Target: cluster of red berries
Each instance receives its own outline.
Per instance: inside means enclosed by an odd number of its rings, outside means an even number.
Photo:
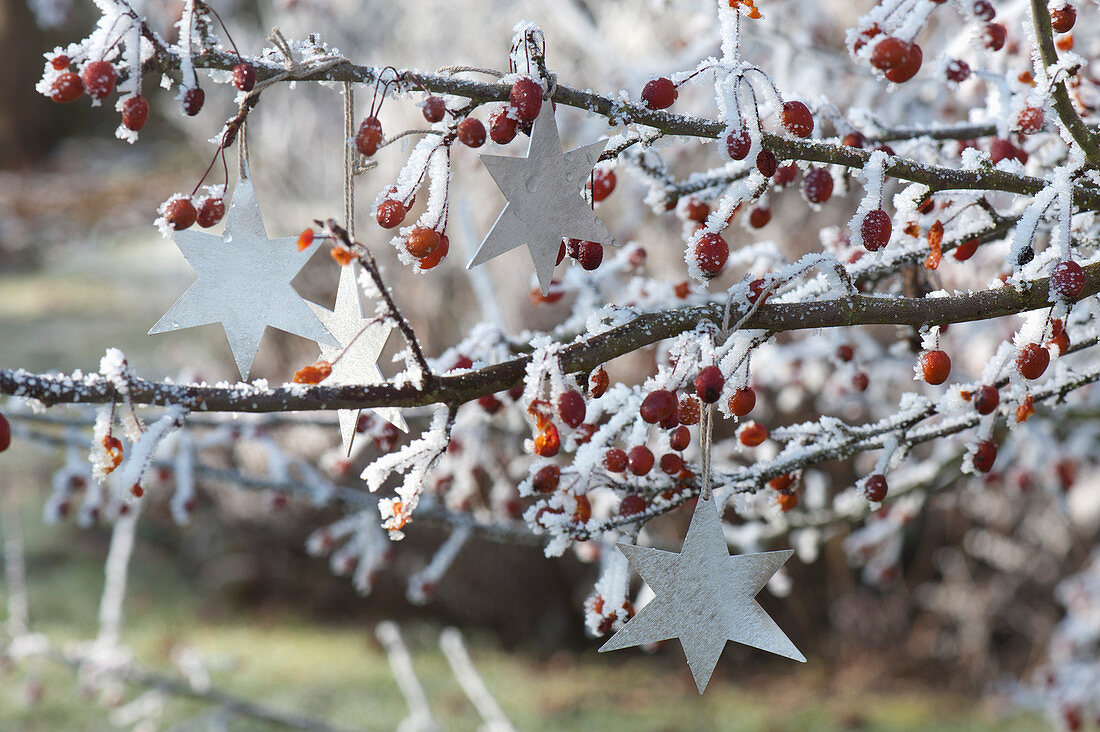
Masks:
[[[449,254],[449,239],[446,234],[429,227],[417,226],[412,229],[405,238],[404,246],[407,252],[417,259],[419,268],[423,270],[433,269]],[[380,202],[375,211],[376,222],[383,228],[390,229],[400,226],[416,198],[412,198],[407,203],[397,198],[387,197]],[[396,188],[391,188],[391,194],[396,194]]]
[[[162,207],[162,214],[170,226],[177,231],[186,229],[196,223],[201,227],[206,228],[214,226],[224,217],[226,209],[223,198],[219,196],[211,196],[199,199],[197,208],[192,197],[177,195],[169,199]]]
[[[502,145],[510,143],[519,131],[530,136],[533,124],[541,110],[543,102],[543,88],[535,79],[525,76],[514,82],[509,93],[509,103],[500,107],[490,115],[489,136],[495,143]],[[477,147],[484,142],[484,132],[481,136],[482,143],[470,146]],[[462,139],[461,125],[458,133]],[[464,144],[471,144],[464,139]]]

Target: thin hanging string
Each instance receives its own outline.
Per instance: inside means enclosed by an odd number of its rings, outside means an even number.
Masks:
[[[238,133],[238,159],[239,177],[243,180],[250,178],[250,172],[248,168],[248,157],[246,128],[247,122],[242,120]]]
[[[354,206],[354,155],[350,142],[354,134],[354,108],[353,87],[350,82],[343,82],[344,120],[343,153],[344,177],[344,208],[345,226],[350,238],[354,241],[355,231]]]
[[[700,433],[702,480],[701,497],[705,500],[711,500],[712,496],[711,467],[711,454],[713,413],[714,405],[707,405],[701,414]],[[723,338],[728,337],[729,322],[731,313],[732,301],[732,294],[728,294],[723,313],[721,332]]]

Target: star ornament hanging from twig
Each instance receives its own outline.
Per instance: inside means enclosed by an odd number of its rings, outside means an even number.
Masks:
[[[714,500],[699,498],[681,552],[676,553],[624,544],[618,545],[632,566],[654,591],[655,597],[598,650],[603,652],[675,638],[679,638],[700,694],[705,690],[727,639],[803,662],[805,658],[755,599],[756,595],[794,552],[790,550],[730,556]]]
[[[337,346],[320,345],[321,358],[332,363],[332,372],[323,382],[327,385],[376,384],[384,381],[377,362],[393,326],[381,320],[367,317],[367,304],[357,279],[361,268],[357,261],[342,267],[334,310],[330,311],[313,303],[307,304],[337,341]],[[339,409],[338,416],[345,455],[349,454],[361,410]],[[407,426],[397,408],[377,408],[372,411],[401,430],[407,432]]]
[[[148,333],[153,334],[220,322],[227,337],[242,379],[247,379],[266,326],[271,326],[325,345],[336,346],[337,342],[290,283],[320,245],[316,242],[303,251],[298,251],[294,237],[268,239],[251,179],[242,177],[236,185],[223,234],[219,236],[188,230],[175,232],[174,241],[196,273],[198,277]]]
[[[534,123],[526,157],[481,155],[482,161],[507,199],[507,203],[467,267],[472,268],[526,243],[533,259],[540,287],[544,295],[548,292],[563,237],[616,245],[614,238],[583,197],[580,192],[608,141],[604,139],[563,153],[551,101],[546,101]]]

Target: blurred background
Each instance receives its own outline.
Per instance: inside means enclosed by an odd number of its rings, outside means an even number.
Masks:
[[[760,601],[811,660],[804,668],[731,643],[705,696],[699,699],[678,646],[601,656],[584,632],[582,606],[597,570],[573,557],[545,560],[540,549],[471,540],[425,605],[406,599],[407,579],[423,569],[446,534],[428,524],[415,525],[366,598],[304,549],[308,535],[341,515],[297,501],[281,503],[222,484],[202,491],[189,524],[179,528],[155,493],[137,529],[122,641],[144,665],[170,673],[183,647],[201,653],[219,688],[359,729],[396,729],[408,712],[373,629],[385,619],[400,625],[433,714],[444,730],[476,729],[480,721],[438,648],[441,627],[462,628],[476,668],[516,729],[673,730],[1023,730],[1048,728],[1048,720],[1008,703],[1008,687],[1040,666],[1062,610],[1052,597],[1055,584],[1085,564],[1096,529],[1096,482],[1082,465],[1070,530],[977,555],[975,526],[990,535],[1030,514],[1036,531],[1066,524],[1066,499],[1040,490],[978,505],[947,501],[931,504],[907,525],[896,576],[871,580],[849,561],[842,532],[827,538],[817,561],[790,563],[791,593],[779,601],[765,590]],[[144,334],[193,278],[177,248],[150,225],[159,203],[197,183],[214,150],[208,141],[233,111],[231,90],[205,82],[206,111],[185,119],[168,91],[145,79],[153,113],[136,146],[113,139],[118,115],[106,106],[55,105],[34,91],[45,52],[86,35],[96,19],[94,7],[74,0],[0,0],[0,45],[4,50],[0,113],[0,368],[94,372],[106,347],[118,346],[143,377],[237,378],[221,329],[206,327],[153,337]],[[295,39],[312,32],[357,62],[429,70],[456,64],[504,68],[515,22],[525,17],[544,25],[550,66],[572,87],[636,92],[656,71],[682,70],[719,51],[712,2],[663,0],[483,0],[392,3],[385,0],[287,0],[259,4],[232,1],[216,4],[243,52],[256,52],[273,26]],[[59,642],[94,635],[111,527],[43,522],[43,510],[61,452],[19,441],[0,458],[0,483],[9,523],[23,527],[31,625]],[[341,216],[341,99],[337,87],[300,86],[269,90],[248,123],[251,165],[270,236],[293,236],[315,219]],[[357,179],[361,229],[429,353],[438,355],[486,316],[463,265],[501,200],[473,151],[456,149],[450,256],[428,279],[404,267],[368,218],[373,197],[391,182],[410,147],[397,144],[379,153],[379,167]],[[871,105],[894,120],[950,119],[959,112],[934,84],[915,83],[903,97],[868,90],[867,71],[850,67],[843,34],[870,2],[759,3],[766,16],[749,45],[785,89],[811,97],[827,86],[832,102]],[[128,728],[134,725],[116,711],[134,694],[89,696],[70,668],[33,660],[0,673],[0,729],[40,731]],[[651,276],[685,280],[679,218],[655,216],[643,203],[645,182],[620,172],[620,191],[600,211],[620,239],[645,245]],[[819,229],[844,224],[855,200],[807,218],[802,201],[775,198],[770,228],[737,234],[741,243],[773,238],[793,256],[819,246]],[[531,306],[530,282],[508,273],[528,266],[520,249],[486,267],[508,332],[558,323],[569,306]],[[252,375],[282,381],[316,358],[315,346],[269,329]],[[319,255],[295,282],[301,294],[331,307],[338,268]],[[199,703],[172,698],[159,721],[164,729],[214,729]],[[567,146],[607,133],[603,122],[566,109],[558,114]],[[713,146],[696,145],[666,154],[681,173],[717,163]],[[389,131],[418,126],[415,104],[391,98],[381,115]],[[181,3],[151,0],[141,9],[169,40]],[[652,356],[633,356],[613,365],[613,377],[637,382],[652,366]],[[713,115],[712,89],[705,82],[683,92],[684,107]],[[656,522],[654,532],[681,537],[687,518],[679,511]],[[233,719],[228,730],[278,729],[256,720]],[[854,479],[851,464],[829,467],[837,482]],[[363,115],[370,93],[359,90],[357,114]],[[312,440],[335,443],[335,429]]]

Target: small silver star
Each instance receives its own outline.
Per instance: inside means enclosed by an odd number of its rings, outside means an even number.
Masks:
[[[223,235],[219,236],[188,230],[175,232],[174,241],[196,273],[198,277],[148,333],[154,334],[213,323],[222,323],[242,379],[247,379],[265,329],[268,325],[322,344],[336,346],[336,341],[290,283],[318,248],[319,241],[299,253],[293,237],[268,240],[251,180],[243,177],[236,184]]]
[[[332,363],[332,372],[323,382],[329,385],[376,384],[384,381],[377,362],[392,329],[392,325],[366,317],[367,305],[357,281],[361,265],[355,261],[342,268],[334,312],[312,303],[307,303],[325,327],[336,339],[338,346],[320,345],[321,358]],[[361,410],[341,409],[338,414],[344,451],[349,455]],[[383,419],[390,422],[403,431],[408,431],[398,408],[379,408],[372,410]]]
[[[730,556],[714,501],[699,498],[681,552],[676,553],[624,544],[618,545],[632,566],[654,591],[656,597],[600,648],[601,652],[676,638],[680,640],[700,695],[705,690],[727,639],[804,662],[805,658],[754,598],[772,576],[794,552],[789,550]]]
[[[607,138],[563,153],[553,111],[553,104],[547,100],[534,123],[527,156],[523,158],[481,154],[482,161],[507,199],[507,204],[482,242],[468,268],[476,266],[526,243],[533,259],[543,295],[548,292],[562,239],[568,237],[611,245],[617,244],[609,231],[581,195],[580,191],[607,144]]]

